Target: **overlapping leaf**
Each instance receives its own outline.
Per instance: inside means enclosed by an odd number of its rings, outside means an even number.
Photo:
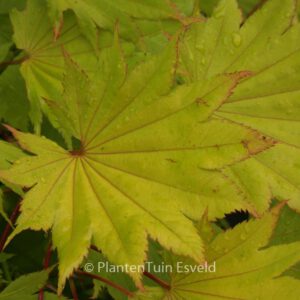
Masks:
[[[215,262],[216,268],[216,272],[182,272],[178,264],[190,266],[192,262],[176,258],[167,259],[168,264],[173,265],[173,271],[170,275],[171,279],[171,289],[164,292],[164,296],[158,295],[148,299],[187,299],[191,300],[218,299],[271,299],[281,299],[287,297],[296,300],[299,294],[299,281],[289,277],[277,277],[288,268],[300,259],[299,249],[300,243],[298,242],[285,245],[280,245],[268,248],[260,249],[266,246],[275,226],[280,208],[279,206],[268,213],[260,220],[254,220],[240,224],[233,229],[220,234],[214,238],[207,248],[206,254],[207,260],[209,265]],[[137,296],[137,299],[146,299],[146,293],[145,298]]]
[[[23,50],[22,57],[24,61],[21,66],[21,72],[26,82],[29,99],[31,102],[31,111],[30,113],[31,119],[38,132],[39,130],[42,117],[41,111],[44,110],[50,118],[45,99],[59,99],[62,89],[61,82],[64,71],[64,60],[62,51],[62,47],[72,55],[73,59],[90,71],[94,69],[96,58],[93,53],[93,49],[86,39],[81,35],[75,19],[72,15],[66,15],[65,22],[60,37],[54,41],[52,26],[51,22],[47,16],[47,8],[44,1],[36,0],[28,1],[26,9],[21,12],[14,9],[11,13],[11,19],[14,29],[14,40],[18,48]]]
[[[244,80],[237,88],[232,96],[221,106],[215,111],[214,116],[248,128],[253,128],[265,136],[275,139],[278,144],[268,152],[256,156],[252,159],[233,166],[225,171],[241,188],[246,198],[255,205],[255,213],[262,213],[268,206],[272,195],[280,199],[289,199],[289,205],[299,211],[299,181],[295,175],[299,165],[299,136],[300,132],[299,121],[300,104],[299,99],[299,39],[300,29],[298,24],[292,26],[295,13],[295,1],[290,0],[284,1],[270,0],[240,27],[241,17],[236,1],[221,1],[213,15],[206,23],[193,24],[186,34],[182,44],[182,68],[187,79],[191,81],[212,77],[220,73],[246,70],[252,72],[252,76]]]
[[[174,34],[179,27],[179,23],[172,20],[165,20],[163,26],[160,21],[139,19],[139,25],[133,25],[133,21],[127,15],[114,4],[105,3],[101,1],[83,2],[50,1],[48,7],[46,1],[41,0],[28,1],[26,9],[22,11],[12,10],[11,19],[14,29],[14,40],[18,48],[23,50],[21,57],[24,61],[21,67],[21,71],[26,83],[31,106],[30,116],[37,132],[39,132],[42,119],[42,110],[46,114],[53,124],[57,126],[56,120],[51,114],[45,101],[58,99],[62,89],[61,82],[64,69],[63,49],[69,53],[76,62],[90,72],[94,72],[96,64],[96,55],[95,51],[111,45],[112,34],[103,30],[99,32],[94,27],[94,22],[104,29],[114,30],[117,21],[126,18],[125,26],[120,26],[121,34],[123,29],[127,32],[129,40],[142,35],[141,41],[137,43],[143,49],[150,47],[155,52],[168,42],[168,32]],[[52,19],[66,9],[70,5],[79,16],[81,28],[80,30],[75,16],[69,11],[65,13],[63,21],[59,26],[59,34],[53,30]],[[157,10],[157,14],[166,17],[174,13],[172,6],[165,4],[165,10],[161,4]],[[136,11],[142,13],[141,17],[147,17],[147,11],[138,7],[138,2],[127,8],[132,14]],[[191,4],[176,3],[184,11],[191,11]],[[124,43],[129,54],[136,45]],[[84,33],[92,31],[92,35],[86,34],[92,43],[88,42],[82,33],[82,26]],[[112,11],[117,11],[117,15],[113,15]],[[149,1],[148,6],[153,6]],[[134,27],[134,33],[130,30]],[[101,10],[98,6],[103,9],[102,4],[105,9]]]
[[[135,42],[139,47],[143,48],[143,44],[149,35],[156,35],[156,38],[160,36],[155,28],[159,25],[161,33],[174,32],[173,28],[178,28],[179,22],[183,18],[191,15],[193,10],[193,0],[159,1],[161,0],[141,1],[131,0],[126,2],[118,0],[114,1],[98,1],[92,0],[84,1],[52,0],[47,2],[50,8],[49,13],[56,26],[58,32],[63,18],[62,12],[68,9],[74,10],[80,25],[83,32],[94,45],[97,38],[98,28],[109,30],[113,32],[117,21],[120,25],[120,33],[121,37],[127,40]]]

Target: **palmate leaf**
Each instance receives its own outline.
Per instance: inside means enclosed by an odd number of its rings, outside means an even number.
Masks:
[[[214,112],[215,117],[256,130],[265,136],[277,140],[277,145],[265,153],[261,153],[249,160],[225,169],[224,173],[239,185],[248,201],[254,203],[255,209],[254,214],[260,214],[267,209],[272,196],[281,199],[289,199],[288,204],[299,211],[300,182],[295,173],[299,171],[300,119],[299,84],[300,80],[299,71],[299,48],[300,28],[298,24],[292,25],[295,14],[295,1],[290,0],[284,1],[270,0],[241,26],[241,15],[235,0],[221,1],[213,15],[206,23],[193,24],[186,33],[182,43],[182,69],[186,79],[192,82],[199,79],[210,78],[220,73],[246,70],[252,72],[252,76],[246,78],[235,90],[233,95]]]
[[[54,21],[57,32],[63,18],[63,11],[70,9],[74,11],[77,17],[82,31],[94,45],[97,38],[99,27],[113,32],[117,21],[119,23],[120,31],[120,36],[126,40],[134,42],[140,47],[146,35],[156,33],[149,28],[155,28],[158,23],[162,31],[168,32],[169,23],[164,21],[173,21],[172,26],[176,28],[180,19],[191,15],[193,11],[193,0],[173,0],[169,1],[165,0],[150,0],[142,1],[130,0],[125,2],[120,0],[113,1],[101,1],[93,0],[81,1],[59,0],[48,0],[49,12],[50,17]],[[148,25],[145,31],[145,23]]]
[[[173,272],[170,273],[170,281],[171,289],[164,292],[164,296],[158,295],[148,299],[182,299],[186,300],[225,299],[255,299],[259,300],[270,299],[282,299],[286,297],[297,300],[300,290],[300,286],[299,281],[289,277],[278,277],[287,269],[300,259],[300,242],[260,249],[267,245],[275,226],[281,206],[277,206],[259,220],[252,220],[238,225],[233,229],[217,235],[207,247],[206,256],[209,265],[215,262],[216,268],[216,272],[192,272],[184,273],[177,264],[192,266],[191,262],[177,257],[167,255],[166,263],[173,265]],[[139,296],[135,299],[144,299]]]
[[[64,71],[64,64],[63,49],[69,53],[75,61],[87,71],[93,73],[96,65],[95,44],[94,48],[83,35],[77,23],[76,17],[69,11],[65,13],[63,25],[60,29],[60,34],[55,38],[52,21],[48,14],[49,13],[46,1],[42,0],[28,1],[25,11],[13,10],[10,15],[14,31],[14,41],[19,49],[23,49],[22,57],[24,61],[21,65],[21,72],[26,82],[28,97],[31,102],[30,118],[35,127],[36,131],[39,132],[42,118],[42,111],[45,113],[55,127],[57,127],[57,122],[50,112],[46,101],[59,99],[62,89],[61,82]],[[145,43],[155,48],[162,48],[157,46],[162,40],[161,26],[159,22],[153,23],[147,20],[141,20],[140,28],[149,38]],[[102,30],[94,41],[98,50],[111,45],[113,39],[112,34]],[[167,31],[177,31],[178,25],[168,22],[165,25]],[[126,53],[130,53],[135,46],[129,43],[123,42],[123,47]],[[157,41],[151,34],[159,36]],[[114,19],[113,26],[115,27],[116,21]],[[51,4],[56,4],[52,0]]]
[[[21,66],[21,72],[26,82],[28,95],[31,105],[30,117],[37,131],[39,132],[42,118],[42,110],[47,114],[50,119],[55,125],[55,120],[53,120],[44,99],[59,99],[62,89],[61,82],[64,71],[64,60],[62,47],[71,54],[74,60],[88,70],[93,71],[95,66],[96,58],[93,52],[93,48],[81,34],[77,25],[75,17],[70,14],[66,15],[64,25],[60,37],[55,40],[53,35],[52,24],[50,20],[47,16],[47,9],[46,2],[42,0],[34,0],[28,1],[25,11],[13,10],[10,15],[14,30],[14,41],[19,49],[23,50],[22,56],[24,61]]]
[[[96,53],[99,49],[98,40],[103,34],[103,30],[111,35],[115,31],[116,23],[118,24],[119,34],[123,41],[128,41],[143,57],[145,53],[158,53],[165,47],[169,40],[183,25],[194,21],[200,17],[192,16],[194,5],[194,0],[189,0],[137,1],[136,0],[122,1],[99,1],[95,0],[81,1],[59,0],[49,0],[48,3],[50,18],[54,24],[54,31],[59,34],[61,26],[64,21],[63,12],[69,9],[74,12],[77,18],[81,31],[94,46]]]
[[[162,245],[178,254],[191,257],[199,262],[203,259],[202,242],[188,217],[199,218],[207,208],[211,220],[235,209],[247,209],[247,204],[240,195],[235,185],[216,169],[247,158],[273,146],[273,139],[264,139],[257,132],[223,120],[209,119],[213,110],[226,100],[241,78],[248,76],[245,72],[219,76],[205,81],[173,87],[175,67],[177,63],[177,39],[173,40],[162,54],[151,57],[128,74],[116,36],[114,47],[101,52],[98,66],[99,72],[92,81],[66,54],[67,72],[65,76],[63,97],[51,107],[62,129],[81,141],[81,148],[67,151],[51,141],[31,134],[25,134],[10,128],[22,147],[35,155],[21,160],[8,171],[1,171],[1,177],[7,181],[33,188],[26,194],[17,227],[11,238],[24,229],[45,230],[52,228],[54,246],[58,249],[60,264],[59,291],[74,268],[78,266],[87,252],[91,241],[103,252],[112,263],[139,265],[146,259],[147,234]],[[139,286],[141,273],[131,272],[133,278]]]

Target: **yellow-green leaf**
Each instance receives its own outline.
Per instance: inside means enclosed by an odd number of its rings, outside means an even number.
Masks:
[[[174,68],[177,62],[177,39],[173,40],[161,54],[150,58],[126,75],[124,61],[116,38],[114,47],[103,52],[99,59],[100,71],[92,80],[66,55],[66,64],[68,68],[64,80],[64,92],[56,107],[52,110],[62,128],[81,142],[81,148],[68,151],[51,141],[31,134],[25,134],[11,129],[23,149],[36,155],[21,160],[9,170],[1,172],[1,178],[31,188],[25,197],[17,227],[10,239],[24,229],[45,230],[52,228],[53,240],[59,254],[60,291],[66,279],[79,264],[87,252],[92,239],[112,263],[136,265],[142,264],[146,258],[147,234],[162,245],[180,255],[188,256],[199,262],[203,259],[202,242],[189,218],[200,218],[207,207],[209,219],[215,219],[235,209],[246,209],[247,205],[235,184],[216,169],[244,160],[273,146],[272,139],[264,139],[255,131],[221,120],[211,118],[212,112],[229,97],[233,89],[245,74],[241,73],[219,76],[205,81],[174,87]],[[130,272],[136,283],[140,284],[140,273]]]
[[[241,16],[236,0],[220,1],[212,17],[204,23],[192,24],[185,34],[181,41],[182,55],[181,71],[187,81],[192,82],[205,78],[210,78],[218,74],[248,70],[251,75],[244,79],[236,88],[233,94],[212,114],[216,117],[244,127],[256,130],[265,138],[270,138],[276,141],[277,145],[263,153],[259,153],[248,161],[243,161],[224,170],[224,174],[232,179],[242,192],[245,198],[251,205],[253,214],[258,215],[264,212],[268,207],[272,196],[282,200],[286,199],[291,207],[299,210],[299,183],[296,176],[299,154],[300,138],[299,65],[299,55],[300,29],[299,24],[293,24],[295,13],[295,4],[293,0],[282,1],[278,0],[271,0],[267,2],[242,24]]]
[[[282,273],[296,262],[300,260],[300,242],[261,249],[266,246],[276,224],[281,206],[277,206],[269,213],[259,220],[252,220],[241,224],[232,229],[220,234],[211,242],[207,248],[206,255],[208,266],[215,264],[215,272],[182,272],[181,264],[189,266],[191,262],[183,259],[172,257],[166,261],[169,265],[173,266],[173,272],[170,272],[170,281],[171,289],[164,291],[164,296],[158,296],[153,299],[187,299],[191,300],[220,299],[256,299],[258,300],[273,299],[279,300],[287,296],[291,299],[297,299],[300,291],[300,286],[299,281],[289,277],[279,277]]]

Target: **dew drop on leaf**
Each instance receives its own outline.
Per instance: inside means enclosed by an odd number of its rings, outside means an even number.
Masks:
[[[241,34],[235,33],[233,33],[232,36],[232,41],[235,47],[239,47],[241,45],[242,39],[240,35]]]

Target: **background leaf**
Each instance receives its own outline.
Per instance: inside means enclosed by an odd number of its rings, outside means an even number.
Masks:
[[[271,212],[266,214],[262,219],[249,221],[238,225],[233,229],[217,235],[215,239],[209,244],[206,254],[208,265],[216,263],[216,273],[212,272],[194,272],[184,273],[179,271],[177,263],[182,262],[188,266],[191,262],[180,258],[170,257],[167,262],[172,264],[174,268],[171,274],[171,291],[165,291],[165,296],[153,299],[176,299],[180,298],[187,299],[217,299],[221,298],[236,299],[266,299],[270,294],[277,299],[281,299],[284,289],[293,299],[297,299],[299,285],[296,287],[296,281],[288,277],[283,277],[277,278],[282,272],[299,260],[299,250],[295,250],[300,246],[299,242],[286,245],[275,246],[265,249],[259,249],[267,244],[279,216],[280,206],[276,206]],[[297,290],[292,293],[293,287]]]
[[[26,131],[29,126],[29,119],[28,115],[29,109],[29,102],[26,95],[26,89],[24,81],[20,73],[18,66],[10,66],[0,75],[0,117],[4,122],[22,130]]]
[[[33,295],[40,290],[39,289],[43,286],[46,281],[48,277],[48,273],[47,271],[43,271],[41,272],[31,273],[31,274],[23,276],[19,278],[15,281],[13,282],[6,288],[0,293],[0,299],[11,300],[31,300],[36,299],[37,295]]]

